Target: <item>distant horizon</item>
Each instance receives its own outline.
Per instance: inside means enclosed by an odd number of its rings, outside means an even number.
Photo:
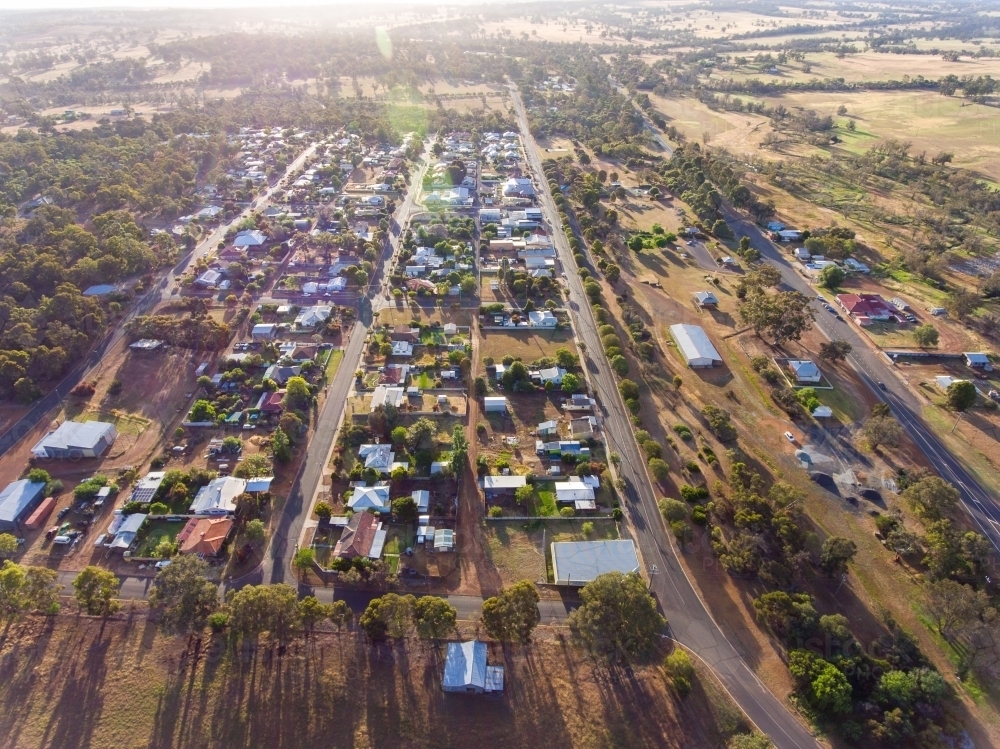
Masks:
[[[356,4],[356,0],[294,0],[290,3],[284,3],[279,0],[166,0],[80,0],[0,0],[0,11],[92,10],[97,11],[110,9],[144,11],[153,10],[160,11],[178,9],[188,10],[195,9],[201,10],[236,9],[244,8],[281,10],[299,7],[333,7]],[[382,5],[427,6],[485,5],[498,3],[502,0],[449,0],[442,2],[435,0],[375,0],[371,5],[375,7]],[[507,0],[507,2],[522,3],[531,0]]]

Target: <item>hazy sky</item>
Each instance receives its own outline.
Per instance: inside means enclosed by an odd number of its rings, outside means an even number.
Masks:
[[[176,7],[205,9],[216,8],[269,7],[331,6],[356,4],[359,0],[293,0],[289,3],[278,0],[0,0],[0,10],[13,9],[35,10],[68,8],[77,9],[119,7],[142,9],[155,8],[172,8]],[[435,0],[376,0],[379,5],[390,3],[413,5],[465,5],[484,0],[447,0],[446,4]]]

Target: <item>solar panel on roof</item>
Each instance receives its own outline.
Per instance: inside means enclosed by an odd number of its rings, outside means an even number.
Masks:
[[[132,493],[129,501],[145,503],[151,502],[158,488],[148,487],[137,487]]]

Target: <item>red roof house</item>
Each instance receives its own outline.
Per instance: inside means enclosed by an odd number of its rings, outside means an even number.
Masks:
[[[841,294],[835,297],[842,308],[860,323],[866,321],[888,321],[894,319],[896,315],[896,309],[879,295],[875,294]]]

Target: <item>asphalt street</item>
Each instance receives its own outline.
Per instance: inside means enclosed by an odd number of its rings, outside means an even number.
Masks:
[[[932,463],[939,475],[960,490],[963,509],[967,512],[973,524],[990,542],[996,551],[1000,553],[1000,505],[978,482],[975,478],[946,448],[920,416],[925,405],[897,375],[896,368],[883,354],[874,350],[869,342],[846,318],[839,320],[817,301],[813,305],[816,311],[815,327],[830,340],[843,340],[851,343],[852,351],[847,360],[876,396],[890,405],[893,413],[910,437]],[[741,215],[729,203],[724,203],[721,211],[737,237],[747,236],[765,259],[780,270],[785,286],[814,299],[818,293],[754,222]],[[674,150],[639,107],[635,105],[652,137],[668,156]],[[625,96],[629,93],[612,81]]]
[[[618,474],[626,483],[624,508],[648,575],[650,588],[668,620],[668,634],[696,654],[713,669],[729,693],[755,725],[781,749],[819,747],[812,735],[752,672],[711,616],[677,559],[675,549],[660,518],[652,485],[645,468],[646,463],[636,444],[629,419],[601,345],[590,305],[575,267],[568,241],[562,231],[555,205],[547,189],[538,147],[530,133],[523,104],[516,89],[511,90],[526,148],[526,155],[539,186],[538,197],[549,222],[552,236],[567,276],[570,291],[569,304],[578,336],[586,346],[585,363],[600,400],[604,432],[609,451],[617,451],[622,458]]]

